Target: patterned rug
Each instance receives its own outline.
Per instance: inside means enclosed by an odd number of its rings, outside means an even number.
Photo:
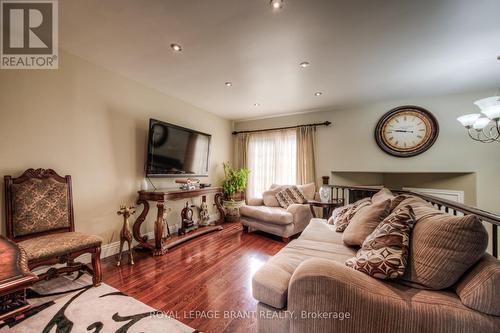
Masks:
[[[197,331],[172,318],[103,283],[95,289],[92,285],[90,276],[86,274],[75,274],[70,276],[59,277],[48,281],[39,282],[27,291],[27,296],[32,308],[25,313],[25,318],[17,321],[10,320],[0,323],[0,333],[10,333],[53,332],[57,333],[82,332],[102,333],[107,332],[125,333],[154,332],[183,333],[188,332],[193,333]]]

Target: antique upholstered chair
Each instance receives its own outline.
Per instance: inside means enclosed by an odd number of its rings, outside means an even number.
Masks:
[[[101,282],[101,271],[100,256],[102,239],[98,236],[88,235],[74,231],[74,219],[72,199],[71,176],[60,177],[53,169],[28,169],[20,177],[16,178],[5,176],[5,192],[7,237],[14,241],[26,251],[29,269],[37,268],[35,267],[67,263],[65,267],[57,268],[52,267],[46,272],[39,275],[39,279],[48,279],[62,273],[67,273],[75,271],[86,271],[93,275],[93,285],[98,286]],[[91,256],[92,267],[74,261],[77,257],[88,252]]]

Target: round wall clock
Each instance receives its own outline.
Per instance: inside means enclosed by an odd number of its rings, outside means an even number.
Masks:
[[[437,120],[429,111],[417,106],[402,106],[393,109],[386,113],[379,121],[375,130],[375,138],[377,143],[382,150],[391,155],[399,157],[408,157],[415,156],[422,153],[431,147],[436,140],[439,132],[439,128]]]

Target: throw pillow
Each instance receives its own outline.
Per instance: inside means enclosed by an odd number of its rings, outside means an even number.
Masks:
[[[281,191],[287,188],[287,186],[272,184],[269,189],[269,190],[263,192],[262,196],[263,198],[264,205],[268,207],[280,207],[280,205],[276,198],[276,194]]]
[[[307,202],[307,200],[304,196],[304,195],[299,189],[297,186],[291,186],[285,189],[285,190],[294,203],[299,204],[303,204]]]
[[[286,209],[287,208],[294,203],[293,199],[290,197],[287,191],[287,189],[283,189],[285,190],[280,191],[277,193],[276,194],[276,199],[281,207]]]
[[[327,222],[329,224],[335,225],[338,221],[340,216],[342,216],[347,210],[351,209],[352,205],[351,203],[350,205],[346,205],[339,207],[335,208],[332,213]]]
[[[386,200],[378,203],[374,203],[359,209],[359,211],[354,214],[344,232],[343,239],[344,244],[351,246],[361,246],[368,235],[370,235],[375,229],[390,213],[390,207],[391,199]]]
[[[378,203],[384,201],[388,199],[392,199],[391,200],[395,197],[393,193],[388,189],[384,187],[382,189],[372,196],[372,202],[374,203]]]
[[[303,193],[304,197],[308,200],[314,200],[316,189],[315,183],[307,183],[309,184],[297,185],[297,186],[299,190]]]
[[[407,264],[410,239],[410,234],[415,222],[415,216],[411,206],[406,206],[392,213],[379,224],[376,228],[366,239],[363,243],[361,249],[357,252],[356,256],[347,260],[346,265],[371,276],[381,279],[393,279],[400,278],[404,274]]]
[[[391,212],[397,208],[401,203],[403,201],[409,197],[410,196],[406,195],[402,194],[403,195],[398,195],[391,199],[391,201],[390,208]]]
[[[395,196],[390,190],[386,188],[382,188],[381,190],[372,196],[372,201],[373,203],[377,203],[390,199],[391,201],[391,211],[395,209],[404,199],[408,198],[408,195],[399,195]]]
[[[403,201],[400,205],[413,200],[412,207],[415,213],[417,220],[412,236],[410,247],[410,258],[408,268],[401,282],[416,288],[436,290],[448,288],[454,285],[466,271],[478,261],[485,253],[488,241],[488,235],[483,225],[476,215],[454,216],[444,213],[434,208],[427,203],[421,203],[411,198]]]
[[[337,214],[335,220],[334,218],[334,223],[336,227],[336,232],[344,232],[344,231],[350,222],[351,218],[355,215],[358,210],[366,206],[371,204],[371,198],[365,198],[360,200],[359,200],[352,204],[345,206],[348,209],[340,209]]]
[[[264,205],[268,207],[280,207],[279,203],[276,198],[276,195],[277,191],[271,190],[267,190],[269,191],[264,191],[262,195]]]

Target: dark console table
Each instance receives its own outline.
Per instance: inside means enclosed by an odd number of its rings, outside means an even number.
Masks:
[[[154,256],[163,255],[171,248],[182,243],[207,233],[224,229],[221,225],[224,220],[224,210],[222,206],[222,187],[207,187],[193,190],[167,189],[160,189],[148,191],[138,191],[137,205],[143,205],[143,210],[134,223],[133,228],[133,237],[139,243],[138,247],[151,250]],[[215,194],[215,204],[220,214],[219,220],[213,225],[199,227],[198,229],[181,236],[178,235],[174,236],[170,235],[164,214],[165,214],[165,205],[167,201],[177,200],[202,196],[202,202],[206,202],[206,196],[209,194]],[[154,228],[154,239],[148,240],[148,236],[140,234],[140,228],[150,210],[149,201],[156,202],[157,212]],[[168,237],[163,236],[165,226],[167,230]]]
[[[25,290],[39,279],[37,276],[29,271],[25,252],[21,249],[13,242],[0,235],[0,321],[8,318],[17,316],[31,307],[26,301],[25,296]]]
[[[316,218],[316,214],[313,207],[319,207],[323,209],[323,213],[322,218],[324,219],[328,219],[331,215],[334,209],[343,205],[344,204],[343,199],[334,199],[327,202],[320,201],[314,200],[308,200],[307,204],[311,205],[310,206],[310,210],[314,218],[315,216]]]

